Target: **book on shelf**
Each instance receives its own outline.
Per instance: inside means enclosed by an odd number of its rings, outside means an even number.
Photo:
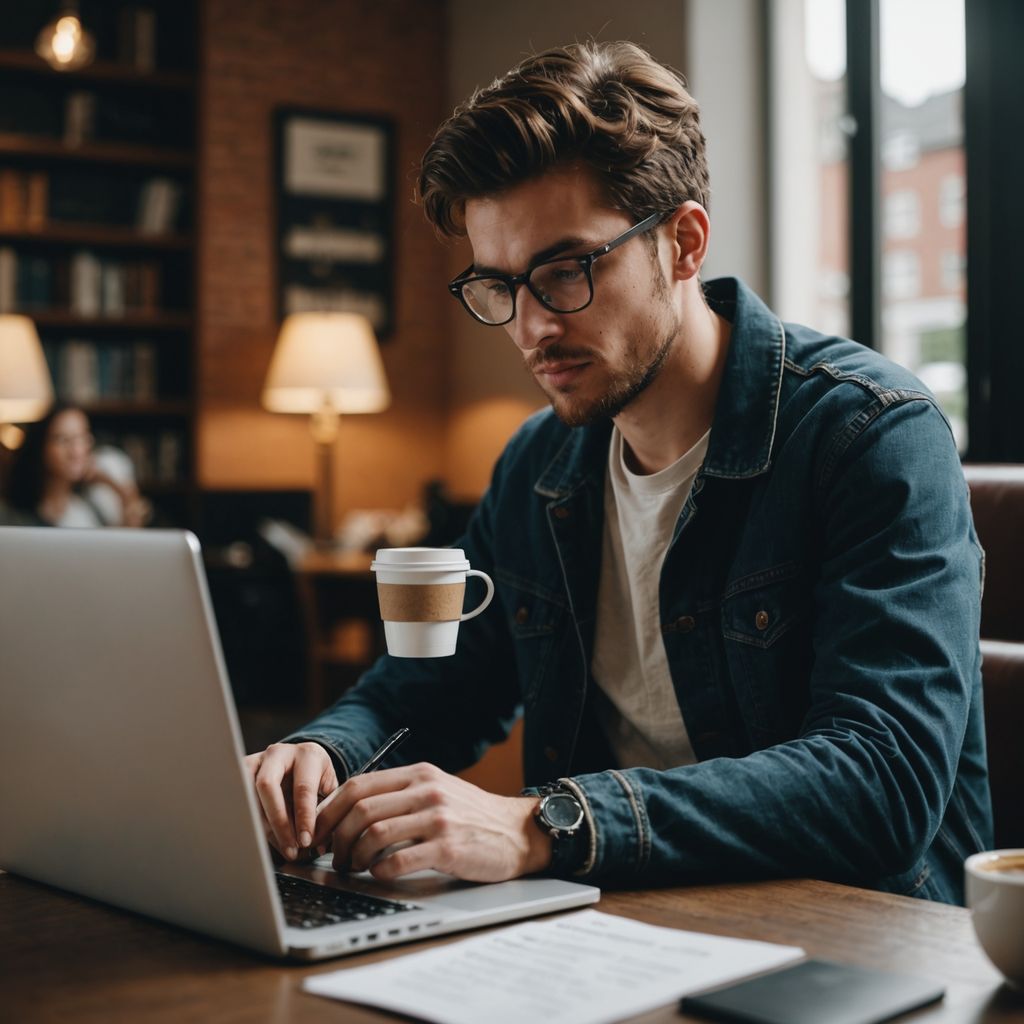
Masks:
[[[159,314],[161,298],[161,267],[157,260],[120,260],[100,259],[90,250],[77,250],[69,258],[19,254],[13,246],[0,246],[0,312],[65,309],[80,317],[122,317],[132,313]]]
[[[156,345],[145,339],[127,343],[95,343],[89,340],[72,338],[62,341],[45,341],[43,347],[56,392],[62,398],[82,404],[100,400],[118,400],[145,403],[156,401],[159,395]]]
[[[19,171],[12,167],[5,167],[0,170],[0,228],[41,227],[46,224],[49,199],[49,178],[45,171]]]
[[[77,251],[70,258],[70,310],[75,314],[86,317],[98,316],[102,310],[102,283],[103,271],[101,261],[90,251]]]
[[[157,31],[156,12],[151,8],[145,7],[127,6],[120,11],[118,29],[118,58],[120,62],[141,72],[151,72],[155,70],[157,62]]]
[[[101,316],[120,317],[132,312],[155,314],[160,311],[160,264],[152,260],[141,261],[101,260],[88,250],[80,250],[72,255],[70,265],[70,310],[81,316]]]
[[[16,306],[20,309],[29,310],[40,310],[50,308],[53,300],[52,281],[52,268],[49,260],[42,256],[17,258]]]
[[[96,346],[90,342],[72,339],[64,343],[59,353],[57,366],[58,390],[63,397],[72,402],[85,404],[100,398],[99,358]]]
[[[162,430],[157,433],[147,434],[132,432],[111,438],[111,442],[126,452],[133,464],[136,478],[144,490],[146,484],[174,484],[182,481],[184,468],[184,434],[177,430]]]
[[[141,234],[163,234],[172,231],[177,223],[181,200],[181,185],[169,178],[157,177],[146,180],[140,188],[136,219],[136,225]]]
[[[45,227],[48,220],[49,196],[49,178],[45,171],[27,172],[25,192],[26,200],[24,215],[24,222],[26,227],[37,229]]]
[[[0,313],[10,313],[15,311],[17,307],[17,281],[18,263],[15,251],[11,246],[1,246],[0,251]]]
[[[165,430],[158,435],[156,449],[156,479],[165,483],[173,483],[181,478],[182,472],[183,439],[180,431]]]
[[[96,135],[97,107],[97,98],[94,92],[82,90],[75,90],[68,93],[65,99],[64,132],[63,140],[66,145],[79,146],[94,139]]]
[[[157,359],[156,346],[150,341],[138,341],[133,348],[132,373],[132,396],[138,401],[152,401],[156,399],[158,394],[157,379]]]

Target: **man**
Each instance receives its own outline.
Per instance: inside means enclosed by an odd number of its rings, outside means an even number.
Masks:
[[[980,689],[979,627],[981,559],[951,431],[933,399],[912,376],[862,346],[781,322],[738,280],[699,281],[710,233],[707,171],[697,109],[678,76],[629,43],[576,45],[535,56],[472,98],[440,128],[423,161],[419,188],[428,217],[444,235],[468,234],[474,262],[450,287],[471,315],[508,333],[552,405],[511,439],[462,543],[471,562],[494,577],[498,597],[461,635],[453,659],[379,661],[350,693],[298,734],[248,759],[273,844],[288,857],[332,844],[335,866],[391,878],[429,867],[472,880],[499,880],[541,870],[603,884],[673,884],[714,878],[808,875],[948,901],[961,900],[961,860],[991,842]],[[487,793],[452,775],[504,735],[522,708],[527,793],[513,799]],[[400,766],[345,780],[390,732],[407,724],[413,729]],[[334,793],[317,817],[317,796]]]

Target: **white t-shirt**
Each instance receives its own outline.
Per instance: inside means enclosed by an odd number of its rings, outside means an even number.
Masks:
[[[662,565],[680,514],[707,450],[710,431],[676,462],[655,474],[636,475],[625,464],[623,438],[617,427],[612,432],[605,489],[605,518],[595,640],[591,669],[602,695],[597,704],[599,719],[621,767],[651,767],[660,770],[696,762],[675,695],[662,636],[659,602],[659,584]]]

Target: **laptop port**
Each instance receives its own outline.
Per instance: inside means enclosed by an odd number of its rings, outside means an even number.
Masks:
[[[401,934],[401,929],[391,929],[387,932],[389,936],[397,936]]]
[[[368,942],[377,941],[379,937],[379,933],[370,933],[366,935],[366,939]]]

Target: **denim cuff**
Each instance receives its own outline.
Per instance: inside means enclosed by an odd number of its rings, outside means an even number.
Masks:
[[[614,769],[604,772],[560,780],[575,793],[582,803],[589,828],[590,848],[587,858],[576,875],[588,881],[612,876],[625,880],[642,873],[649,863],[651,851],[651,833],[642,793],[626,773]]]

